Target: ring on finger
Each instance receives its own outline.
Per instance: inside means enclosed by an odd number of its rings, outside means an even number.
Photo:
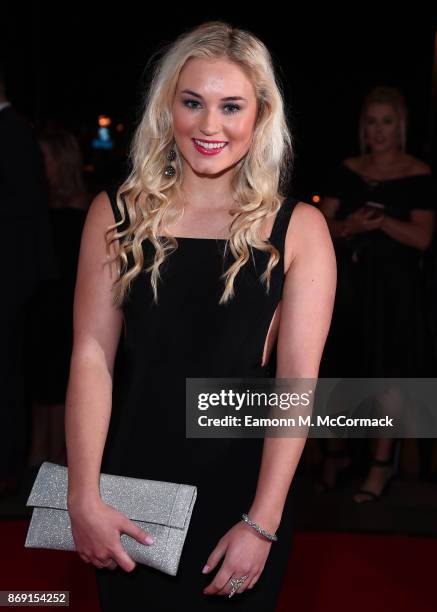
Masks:
[[[248,577],[248,575],[245,575],[239,578],[231,577],[229,581],[231,584],[231,590],[228,596],[228,598],[232,597],[238,590],[239,588],[244,582]]]

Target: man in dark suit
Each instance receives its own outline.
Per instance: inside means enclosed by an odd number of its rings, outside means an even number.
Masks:
[[[2,264],[1,269],[2,296],[0,302],[0,496],[4,496],[17,490],[25,467],[27,446],[27,414],[25,384],[25,362],[24,357],[26,314],[30,298],[41,280],[59,276],[55,257],[47,201],[47,187],[42,154],[36,137],[31,127],[14,109],[6,96],[4,70],[0,64],[0,216]]]

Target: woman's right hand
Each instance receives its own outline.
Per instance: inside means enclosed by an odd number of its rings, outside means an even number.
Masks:
[[[100,498],[88,502],[84,500],[67,504],[76,550],[81,558],[88,563],[92,563],[99,568],[115,569],[118,565],[128,573],[136,568],[136,564],[127,553],[121,543],[120,537],[121,533],[125,533],[132,537],[145,546],[150,545],[146,543],[147,536],[151,537],[149,533],[139,527],[125,515],[114,508],[106,504]]]
[[[377,229],[380,225],[381,221],[381,216],[375,217],[375,212],[363,206],[347,216],[345,223],[345,230],[344,235],[347,236]]]

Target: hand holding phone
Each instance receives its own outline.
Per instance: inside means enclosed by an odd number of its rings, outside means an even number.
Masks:
[[[369,201],[365,203],[364,208],[366,211],[372,213],[370,217],[372,219],[376,219],[383,215],[385,211],[385,205],[381,204],[381,203]]]
[[[362,206],[349,215],[345,221],[342,237],[347,238],[355,234],[358,234],[379,229],[380,225],[383,220],[385,211],[385,206],[379,203],[373,202],[367,202]]]

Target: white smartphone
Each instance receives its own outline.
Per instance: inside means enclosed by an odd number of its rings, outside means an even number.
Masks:
[[[376,218],[380,216],[384,213],[385,207],[385,205],[377,202],[373,202],[369,201],[365,203],[364,208],[368,211],[369,211],[373,213],[371,218]]]

